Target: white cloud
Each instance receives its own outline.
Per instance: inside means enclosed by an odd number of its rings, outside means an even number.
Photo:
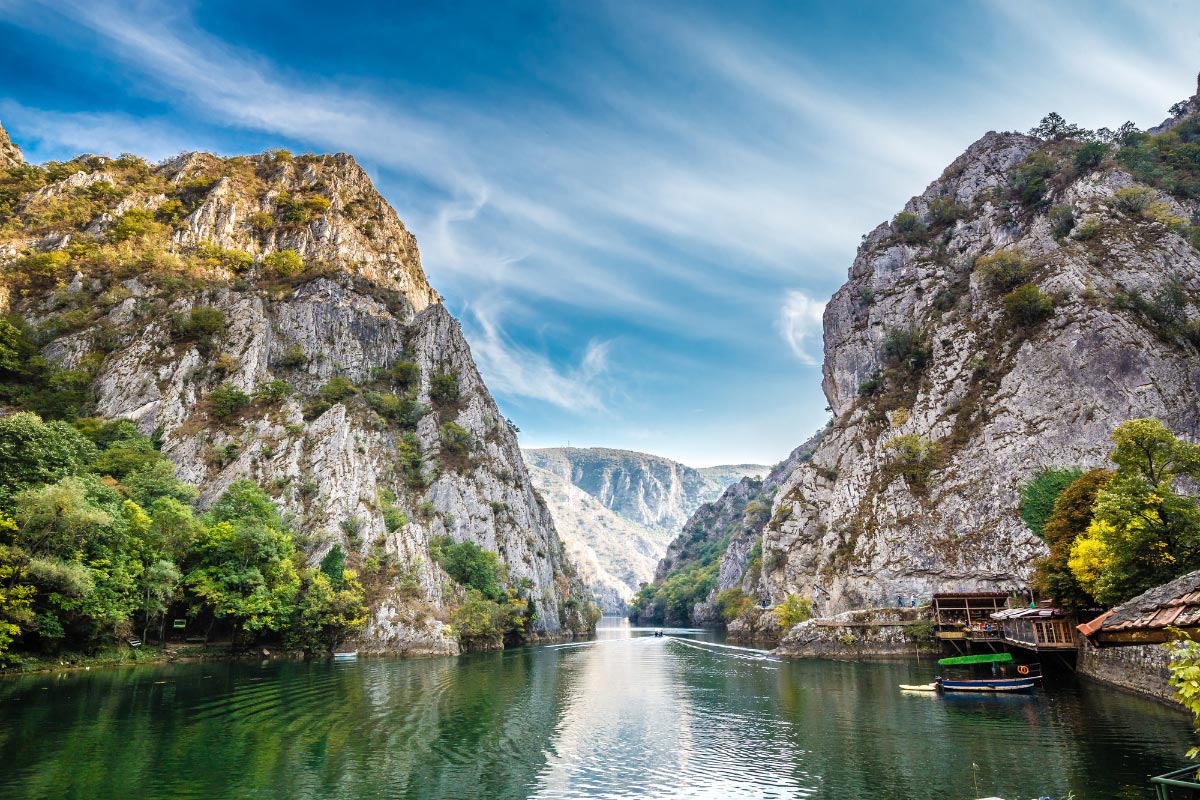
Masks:
[[[822,319],[825,303],[817,301],[801,290],[789,290],[781,310],[778,325],[780,332],[792,351],[801,362],[808,365],[818,365],[820,361],[819,355],[814,355],[813,351],[819,349],[822,330]]]
[[[547,356],[517,343],[505,334],[500,321],[502,308],[485,302],[478,302],[468,306],[463,316],[473,355],[490,390],[499,395],[540,400],[573,412],[605,410],[600,384],[608,371],[608,356],[612,341],[591,340],[576,364],[559,370]]]

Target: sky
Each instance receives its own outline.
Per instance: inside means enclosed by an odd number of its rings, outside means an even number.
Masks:
[[[500,410],[521,428],[521,446],[606,446],[656,453],[694,465],[777,462],[829,419],[821,383],[823,306],[844,280],[862,235],[897,212],[987,130],[1027,130],[1052,109],[1087,127],[1157,124],[1171,104],[1194,93],[1200,64],[1200,3],[892,2],[466,2],[446,3],[212,2],[0,1],[0,120],[31,161],[64,160],[78,153],[135,153],[156,161],[190,149],[230,155],[273,149],[353,153],[418,240],[426,273],[462,327]]]

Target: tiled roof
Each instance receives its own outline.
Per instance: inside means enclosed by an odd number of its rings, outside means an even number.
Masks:
[[[1055,608],[1008,608],[990,615],[992,619],[1000,620],[1022,618],[1061,618],[1068,614],[1062,610]]]
[[[1200,569],[1168,583],[1151,589],[1115,608],[1103,617],[1093,621],[1087,625],[1091,632],[1101,631],[1105,632],[1140,629],[1161,629],[1169,626],[1190,627],[1200,625]]]

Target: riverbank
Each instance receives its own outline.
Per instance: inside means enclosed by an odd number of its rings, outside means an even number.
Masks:
[[[937,655],[939,651],[930,626],[927,608],[910,609],[882,608],[869,610],[847,611],[830,618],[815,618],[794,626],[782,639],[772,654],[792,658],[867,660],[917,658]]]

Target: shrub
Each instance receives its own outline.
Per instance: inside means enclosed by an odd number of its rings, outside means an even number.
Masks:
[[[795,594],[788,594],[784,601],[777,606],[773,611],[779,621],[781,627],[786,631],[798,624],[812,618],[812,601]]]
[[[180,340],[198,339],[207,340],[224,330],[225,320],[223,312],[219,309],[209,306],[198,306],[193,308],[186,314],[172,314],[170,318],[170,324],[173,337]]]
[[[968,210],[965,206],[948,197],[939,197],[929,203],[929,213],[932,220],[936,223],[950,225],[965,216]]]
[[[1047,217],[1051,224],[1051,234],[1060,239],[1069,235],[1075,224],[1074,209],[1069,205],[1057,205],[1050,208],[1047,213]]]
[[[497,554],[493,551],[481,549],[474,541],[455,542],[451,537],[446,536],[431,543],[431,555],[454,580],[463,587],[476,590],[486,599],[498,600],[502,594],[499,578],[500,561]]]
[[[728,623],[735,619],[753,605],[753,601],[738,587],[732,587],[717,594],[714,604],[718,612],[724,621]]]
[[[259,211],[251,214],[247,219],[247,221],[252,230],[260,234],[265,233],[275,227],[275,221],[273,217],[270,213],[263,211]]]
[[[15,270],[25,274],[31,279],[40,282],[51,281],[58,277],[69,266],[71,259],[69,253],[59,250],[47,252],[34,253],[24,257],[15,265]]]
[[[212,416],[218,419],[226,419],[241,409],[249,405],[250,397],[230,383],[223,383],[210,393],[210,408]]]
[[[452,422],[448,422],[441,425],[438,430],[443,454],[448,455],[455,460],[461,461],[469,457],[473,441],[471,434],[460,426]]]
[[[998,292],[1009,291],[1028,280],[1031,270],[1022,253],[1012,250],[1001,250],[990,255],[977,257],[974,266],[974,271],[980,274],[991,289]]]
[[[858,385],[857,392],[859,396],[873,396],[879,394],[883,389],[885,385],[885,381],[881,372],[877,370],[872,373]]]
[[[460,392],[457,380],[453,374],[443,373],[433,376],[430,382],[430,399],[435,403],[443,406],[455,403],[460,399]]]
[[[1100,233],[1102,226],[1098,219],[1091,219],[1077,226],[1074,230],[1073,237],[1080,241],[1085,241],[1093,238]]]
[[[394,508],[387,508],[383,513],[383,517],[386,529],[390,532],[396,531],[409,523],[409,518],[403,513]]]
[[[926,238],[928,231],[926,226],[917,215],[907,212],[901,212],[892,219],[892,228],[896,235],[904,241],[910,243],[922,241]]]
[[[153,212],[142,209],[132,209],[118,218],[109,231],[109,239],[114,242],[120,242],[135,238],[142,239],[156,238],[165,235],[162,225],[156,220]]]
[[[369,391],[364,394],[364,399],[370,408],[387,420],[395,422],[405,427],[414,427],[424,414],[425,409],[413,399],[392,394]]]
[[[157,208],[155,212],[155,220],[174,227],[178,227],[188,215],[187,209],[181,200],[172,198],[166,201]]]
[[[1142,186],[1131,186],[1117,190],[1113,196],[1113,201],[1116,207],[1127,214],[1141,215],[1147,211],[1156,198],[1156,194],[1152,189]]]
[[[301,348],[298,344],[293,344],[286,347],[278,361],[277,365],[284,368],[297,368],[302,367],[307,363],[308,359]]]
[[[886,442],[884,446],[890,457],[886,469],[889,474],[902,476],[908,483],[923,487],[932,471],[937,468],[940,460],[941,450],[939,445],[915,434],[905,434],[893,437]]]
[[[383,372],[383,376],[403,388],[407,388],[416,384],[420,377],[420,368],[416,363],[404,360],[398,360]]]
[[[341,376],[335,376],[328,381],[320,388],[318,393],[321,399],[331,404],[336,404],[357,393],[358,389],[348,378]]]
[[[1053,313],[1053,300],[1045,294],[1034,284],[1028,283],[1018,287],[1003,297],[1004,309],[1011,323],[1018,325],[1032,325],[1045,319]]]
[[[1087,142],[1074,153],[1073,162],[1076,169],[1082,172],[1095,168],[1101,163],[1107,154],[1109,149],[1108,145],[1100,142]]]
[[[1010,184],[1016,195],[1017,200],[1025,207],[1031,208],[1041,205],[1050,187],[1049,181],[1058,171],[1057,161],[1047,153],[1040,151],[1035,151],[1013,170],[1010,180]]]
[[[304,269],[303,259],[293,250],[283,249],[267,255],[263,260],[263,266],[273,276],[279,278],[287,278],[301,273]]]
[[[915,372],[924,369],[932,358],[932,349],[926,341],[923,331],[915,328],[891,328],[886,331],[881,347],[881,354],[886,364],[893,367],[902,367]]]
[[[288,397],[291,393],[291,387],[285,381],[274,379],[258,385],[255,389],[254,394],[255,400],[267,403],[277,403]]]

